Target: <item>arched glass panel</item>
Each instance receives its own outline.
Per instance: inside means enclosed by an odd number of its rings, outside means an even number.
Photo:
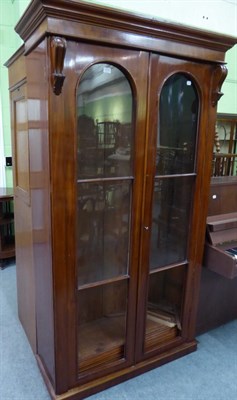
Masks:
[[[86,71],[81,79],[77,96],[78,136],[78,179],[131,175],[132,171],[132,165],[131,150],[133,138],[131,134],[132,124],[132,96],[130,84],[125,76],[120,69],[112,65],[106,64],[95,64]]]
[[[147,351],[180,335],[182,328],[181,322],[183,298],[187,269],[189,229],[195,177],[195,153],[197,138],[197,129],[199,100],[196,88],[191,79],[185,75],[180,73],[172,76],[168,79],[162,89],[159,101],[157,139],[156,176],[154,181],[152,215],[152,224],[150,244],[150,272],[148,290],[146,324],[144,348]]]
[[[157,153],[156,174],[159,175],[190,173],[194,171],[195,156],[196,138],[198,115],[198,96],[195,86],[190,78],[183,74],[173,74],[166,82],[162,90],[160,97],[159,124],[157,135]]]
[[[101,63],[92,66],[84,73],[78,87],[77,94],[77,131],[78,151],[77,164],[78,168],[77,177],[77,192],[78,196],[77,213],[77,249],[78,271],[78,328],[79,332],[78,351],[79,370],[83,372],[92,368],[98,368],[111,362],[115,362],[125,357],[127,306],[127,302],[129,287],[129,280],[128,271],[129,267],[130,223],[133,163],[133,99],[132,92],[128,79],[120,69],[113,65]]]
[[[194,84],[190,78],[183,74],[178,73],[170,77],[163,86],[160,96],[158,115],[157,144],[156,174],[154,186],[153,199],[152,230],[150,252],[150,268],[153,269],[175,263],[184,261],[187,257],[187,248],[189,224],[189,218],[192,202],[193,185],[194,181],[195,157],[199,101],[197,91]]]

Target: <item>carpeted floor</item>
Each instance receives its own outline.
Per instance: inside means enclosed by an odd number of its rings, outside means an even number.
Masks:
[[[100,393],[89,398],[91,400],[237,400],[237,320],[232,322],[198,337],[199,343],[198,350],[189,355]],[[17,314],[15,266],[13,264],[0,272],[0,400],[46,400],[50,399],[40,374],[35,360],[23,330],[18,320]]]

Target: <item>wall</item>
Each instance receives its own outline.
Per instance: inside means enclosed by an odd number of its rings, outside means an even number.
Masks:
[[[131,11],[141,14],[145,14],[155,18],[187,25],[216,32],[221,32],[228,35],[237,36],[237,0],[131,0],[87,0],[88,2],[102,4]],[[20,46],[21,41],[14,30],[14,26],[31,0],[0,0],[0,58],[1,62],[0,69],[0,93],[2,105],[2,119],[4,142],[4,152],[5,156],[11,156],[10,123],[9,100],[8,89],[8,80],[7,69],[2,65],[15,51]],[[223,86],[222,90],[225,94],[220,101],[218,107],[218,112],[237,114],[237,46],[236,46],[228,52],[226,59],[228,64],[229,74]],[[11,168],[6,167],[6,176],[7,186],[12,186],[12,173]]]
[[[228,70],[228,74],[222,88],[223,95],[218,104],[218,112],[221,113],[237,114],[237,44],[232,49],[227,52],[226,57],[227,66]],[[237,24],[237,15],[236,17],[236,26]]]
[[[20,43],[20,42],[16,35],[12,34],[12,29],[16,22],[18,18],[18,6],[16,2],[10,0],[8,1],[4,0],[0,2],[0,58],[1,62],[0,69],[0,83],[2,110],[2,129],[3,133],[4,145],[3,153],[7,156],[11,155],[10,123],[9,97],[8,90],[8,80],[7,69],[2,65],[10,56],[15,50]],[[7,183],[8,187],[11,183],[9,180],[9,178],[11,182],[11,170],[6,168],[6,173]],[[1,167],[5,164],[3,159],[1,159]]]
[[[87,0],[87,2],[101,4],[123,9],[128,10],[134,13],[143,14],[150,16],[154,19],[164,20],[182,24],[216,32],[222,32],[227,35],[235,36],[237,37],[237,0],[144,0]]]

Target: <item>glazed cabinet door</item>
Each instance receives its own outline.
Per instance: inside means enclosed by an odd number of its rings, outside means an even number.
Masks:
[[[63,346],[68,355],[68,379],[71,380],[71,370],[83,382],[112,372],[134,363],[134,355],[137,285],[140,231],[140,217],[142,200],[145,142],[148,54],[141,52],[108,48],[82,43],[68,42],[64,65],[65,81],[63,88],[63,96],[53,97],[55,135],[52,152],[55,173],[53,180],[55,187],[52,194],[54,206],[55,234],[55,265],[60,266],[56,272],[56,289],[66,285],[68,297],[63,298],[64,289],[60,293],[60,309],[64,308],[66,319],[62,319],[63,312],[58,313],[58,325],[63,330],[57,335],[58,347]],[[55,221],[59,221],[61,228],[65,230],[66,243],[62,242],[62,236]],[[68,349],[65,348],[65,342],[60,334],[68,336]],[[60,198],[62,202],[61,215],[57,213]],[[58,119],[58,115],[63,115],[63,122]],[[65,177],[60,184],[60,174]],[[66,327],[76,327],[66,331]],[[62,368],[66,368],[62,361]]]
[[[205,83],[210,79],[211,67],[154,54],[151,59],[150,89],[149,93],[150,103],[148,129],[148,141],[142,237],[141,242],[140,276],[138,300],[137,343],[137,360],[154,355],[180,343],[194,339],[194,321],[200,265],[202,244],[204,232],[205,211],[200,204],[200,197],[207,191],[208,177],[208,167],[205,163],[205,153],[210,153],[211,137],[206,137],[204,122],[208,120],[206,111],[209,106],[209,92]]]
[[[82,75],[77,90],[77,147],[78,151],[77,180],[77,240],[78,290],[78,361],[80,373],[86,373],[90,370],[100,369],[123,362],[132,362],[132,355],[129,347],[129,336],[134,337],[132,322],[135,309],[130,310],[130,298],[134,296],[132,292],[134,275],[131,269],[131,236],[134,230],[132,215],[134,190],[135,124],[134,94],[128,77],[121,67],[121,63],[117,64],[113,64],[110,60],[92,64]]]
[[[147,55],[133,52],[116,51],[113,58],[111,50],[108,56],[103,49],[103,58],[94,55],[99,52],[90,50],[95,58],[79,79],[76,95],[77,109],[77,246],[78,318],[78,360],[79,372],[82,376],[91,371],[101,371],[134,363],[134,345],[135,331],[137,266],[139,233],[140,193],[140,186],[142,174],[141,167],[144,163],[144,154],[139,147],[144,145],[144,125],[145,115],[141,115],[142,122],[139,127],[138,108],[141,101],[137,96],[140,91],[146,95],[146,86],[143,81],[145,70],[140,71],[137,66],[142,61],[146,67]]]
[[[175,352],[179,345],[194,340],[195,328],[195,317],[205,224],[205,207],[200,207],[200,200],[208,189],[208,166],[206,160],[212,152],[212,137],[207,134],[210,91],[204,83],[211,79],[212,66],[132,50],[108,48],[84,43],[68,42],[64,66],[65,80],[62,96],[52,96],[53,115],[51,120],[55,136],[52,142],[52,204],[54,241],[55,287],[57,336],[56,345],[62,352],[57,360],[58,376],[68,376],[67,387],[73,387],[77,382],[84,383],[121,370],[173,348]]]

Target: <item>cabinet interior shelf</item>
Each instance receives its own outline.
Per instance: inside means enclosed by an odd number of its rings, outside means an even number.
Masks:
[[[126,315],[119,315],[117,316],[108,316],[80,325],[78,341],[79,341],[79,348],[80,372],[84,372],[88,369],[102,366],[121,359],[125,356],[124,342],[126,321]],[[159,322],[148,313],[146,323],[146,341],[145,346],[147,351],[163,343],[176,338],[178,333],[178,329],[175,323],[174,326],[168,326],[160,321]]]

